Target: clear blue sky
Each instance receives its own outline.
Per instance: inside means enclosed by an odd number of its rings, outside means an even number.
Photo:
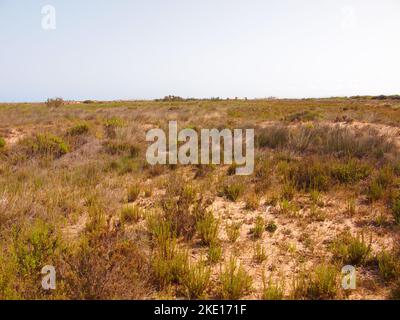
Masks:
[[[41,101],[49,97],[61,96],[65,99],[130,99],[155,98],[170,94],[186,97],[269,97],[316,97],[342,95],[400,93],[400,1],[396,0],[218,0],[67,0],[0,0],[0,101]],[[52,4],[56,10],[56,30],[42,30],[42,6]]]

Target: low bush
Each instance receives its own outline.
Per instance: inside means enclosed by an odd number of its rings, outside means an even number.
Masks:
[[[86,134],[89,132],[89,127],[87,124],[83,123],[82,124],[78,124],[71,128],[67,131],[67,135],[72,136],[77,136],[81,135]]]
[[[137,222],[143,217],[143,213],[141,209],[139,207],[135,206],[124,206],[122,210],[121,211],[121,221],[124,223],[128,223]]]
[[[187,271],[183,276],[181,280],[182,285],[187,298],[192,299],[200,299],[204,298],[204,295],[207,288],[209,286],[211,271],[210,267],[205,266],[204,261],[200,261],[195,264],[189,263]]]
[[[367,165],[356,160],[352,159],[347,162],[343,163],[334,163],[330,169],[331,177],[340,183],[355,183],[369,176],[371,172],[371,168]]]
[[[243,184],[233,182],[232,184],[228,184],[224,186],[223,185],[222,194],[229,200],[234,201],[234,202],[238,200],[238,198],[242,195],[244,191],[244,187]]]
[[[45,133],[47,134],[38,134],[31,138],[24,139],[21,144],[28,156],[33,156],[37,155],[42,156],[48,156],[58,158],[66,154],[70,149],[68,144],[61,138],[52,134]]]
[[[4,148],[6,146],[6,142],[4,138],[0,137],[0,150]]]
[[[139,196],[141,191],[139,186],[135,185],[133,185],[128,188],[128,193],[127,198],[128,202],[133,202],[137,200]]]
[[[253,193],[250,193],[250,194],[246,196],[246,203],[245,208],[248,210],[254,210],[258,209],[260,200],[257,194]]]
[[[211,263],[215,263],[219,262],[222,256],[222,248],[219,242],[217,241],[209,244],[208,253],[207,252],[208,258],[208,262]]]
[[[61,98],[48,98],[46,102],[46,106],[50,108],[58,108],[64,105],[64,100]]]
[[[261,216],[257,216],[254,227],[250,230],[250,232],[255,240],[261,238],[265,230],[265,221],[263,217]]]
[[[272,278],[269,278],[267,282],[264,272],[262,278],[263,285],[262,292],[262,297],[260,297],[264,300],[282,300],[284,296],[284,287],[283,283],[277,283],[273,282]]]
[[[393,279],[399,275],[400,275],[400,260],[397,252],[393,251],[393,252],[386,251],[384,250],[377,254],[376,258],[378,265],[379,272],[383,279],[386,281]]]
[[[255,262],[260,263],[267,259],[265,247],[260,243],[258,243],[255,245],[253,258]]]
[[[240,235],[240,231],[242,224],[241,222],[233,222],[229,224],[229,223],[226,224],[225,229],[227,236],[230,242],[233,243],[238,239]]]
[[[273,149],[282,148],[288,145],[289,139],[289,131],[288,127],[282,126],[271,126],[258,130],[257,134],[255,138],[256,146],[260,148],[269,148]]]
[[[214,214],[210,211],[205,214],[205,216],[198,220],[196,225],[196,229],[199,236],[203,244],[208,245],[215,243],[218,241],[218,237],[219,221],[215,219]]]
[[[288,175],[288,181],[291,181],[298,190],[302,190],[309,191],[313,190],[324,191],[328,190],[331,184],[329,173],[327,169],[326,165],[319,161],[311,159],[307,164],[303,163],[295,163],[289,168]]]
[[[332,244],[332,247],[331,247],[334,258],[340,261],[345,264],[354,265],[361,265],[368,261],[369,256],[370,258],[371,249],[372,237],[368,243],[365,239],[364,233],[359,234],[355,237],[348,232],[344,232],[337,237]]]
[[[241,264],[238,264],[237,260],[233,257],[231,257],[224,267],[219,276],[219,278],[221,285],[220,291],[220,295],[222,299],[235,300],[239,299],[251,290],[252,282],[251,278],[244,269]]]
[[[292,297],[295,299],[305,299],[320,300],[333,299],[337,297],[339,290],[339,273],[336,267],[332,265],[321,264],[316,267],[314,271],[310,274],[309,272],[301,272],[295,279],[293,285]]]

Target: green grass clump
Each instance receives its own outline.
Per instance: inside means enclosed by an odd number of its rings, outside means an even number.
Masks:
[[[383,197],[385,190],[383,186],[375,179],[374,179],[372,180],[371,180],[367,188],[367,197],[368,201],[372,203],[379,200]]]
[[[265,247],[260,243],[258,243],[255,245],[253,258],[255,262],[260,263],[262,263],[267,257]]]
[[[6,144],[6,142],[4,138],[0,137],[0,150],[4,148]]]
[[[382,277],[385,281],[388,281],[395,278],[396,276],[400,275],[400,260],[397,252],[389,252],[384,250],[377,254],[376,258],[378,265],[379,272]]]
[[[240,235],[240,231],[242,224],[241,222],[233,222],[230,224],[226,223],[225,229],[227,236],[230,242],[233,243],[238,239]]]
[[[303,299],[320,300],[333,299],[337,297],[339,290],[339,273],[336,267],[332,265],[321,264],[316,267],[314,273],[304,272],[300,273],[294,281],[293,286],[292,297],[295,299]]]
[[[310,159],[307,164],[303,162],[293,164],[288,171],[288,181],[291,181],[298,190],[313,191],[311,190],[323,191],[327,191],[331,185],[331,180],[328,169],[325,164],[319,161]]]
[[[244,191],[244,187],[243,184],[239,183],[231,183],[233,184],[229,184],[223,187],[222,194],[229,200],[234,201],[234,202],[238,200],[238,198],[242,195]]]
[[[207,211],[204,216],[199,219],[196,224],[196,229],[199,236],[203,244],[208,245],[209,245],[218,241],[218,237],[219,221],[216,219],[211,211]]]
[[[277,230],[277,226],[275,222],[273,221],[269,221],[266,225],[265,229],[267,229],[265,230],[271,233],[273,233]]]
[[[18,266],[18,272],[25,276],[39,272],[41,268],[48,264],[53,260],[57,253],[57,251],[60,247],[60,241],[53,227],[39,220],[34,223],[32,227],[22,231],[22,232],[15,230],[13,240],[13,253]]]
[[[210,243],[207,254],[209,264],[210,263],[215,263],[219,262],[222,256],[222,248],[219,242],[214,242]]]
[[[87,124],[83,123],[82,124],[78,124],[71,128],[67,131],[67,135],[72,136],[77,136],[87,134],[89,131],[89,127]]]
[[[352,265],[361,265],[368,261],[369,256],[370,258],[371,249],[372,237],[368,243],[365,239],[364,232],[354,237],[350,233],[346,232],[338,236],[332,244],[332,252],[335,258],[341,261],[342,263]]]
[[[392,201],[391,206],[391,211],[396,224],[400,224],[400,195],[397,196],[396,195]]]
[[[133,185],[128,188],[128,193],[127,198],[128,202],[133,202],[137,200],[139,196],[141,191],[139,186],[135,185]]]
[[[38,134],[32,138],[25,139],[22,143],[28,155],[32,156],[36,155],[43,156],[50,156],[55,158],[59,158],[69,152],[69,145],[61,138],[52,134],[47,133],[45,134]]]
[[[360,161],[354,160],[356,159],[352,159],[347,162],[343,163],[337,163],[333,164],[331,168],[330,167],[331,176],[337,181],[344,184],[355,183],[369,176],[371,169],[368,165],[364,164]]]
[[[392,168],[388,167],[383,167],[385,168],[380,169],[377,175],[371,179],[367,188],[367,199],[372,203],[379,200],[383,198],[387,189],[392,185],[394,178],[394,172]]]
[[[156,251],[152,258],[151,265],[155,282],[161,288],[163,288],[170,284],[175,283],[180,283],[185,278],[188,271],[188,253],[185,251],[179,251],[175,248],[171,256],[164,256],[161,251]]]
[[[283,283],[274,283],[270,277],[267,282],[264,272],[262,278],[263,284],[262,299],[265,300],[282,300],[284,296],[284,287]]]
[[[289,141],[289,131],[287,127],[283,126],[272,126],[259,130],[255,138],[256,146],[259,148],[267,148],[276,149],[285,147]]]
[[[143,214],[142,210],[139,207],[135,206],[129,206],[127,205],[126,207],[125,205],[121,211],[121,221],[124,223],[128,223],[137,222],[142,218]]]
[[[188,299],[200,299],[204,298],[204,295],[207,288],[209,286],[211,271],[210,267],[205,266],[204,261],[199,262],[195,264],[189,263],[187,271],[181,279],[181,282],[185,293]]]
[[[265,221],[263,217],[261,216],[257,216],[254,227],[250,231],[253,237],[253,238],[257,239],[261,238],[265,230]]]
[[[223,271],[221,271],[219,278],[221,285],[220,291],[220,295],[222,299],[235,300],[239,299],[251,290],[252,282],[251,278],[244,269],[240,263],[238,266],[237,260],[232,256],[226,264]]]
[[[111,117],[113,118],[107,119],[104,122],[104,128],[105,134],[107,137],[112,139],[116,138],[117,134],[116,133],[116,129],[119,128],[123,127],[125,124],[125,123],[122,119],[115,117]]]
[[[248,210],[256,210],[259,206],[260,199],[259,198],[256,193],[250,193],[246,198],[246,203],[245,208]]]

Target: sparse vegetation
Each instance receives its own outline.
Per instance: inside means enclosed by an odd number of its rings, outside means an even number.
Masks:
[[[196,227],[196,229],[201,240],[203,244],[208,245],[208,246],[214,243],[218,242],[218,236],[219,222],[214,216],[212,212],[208,211],[205,215],[205,216],[198,220]]]
[[[360,265],[366,262],[370,256],[372,239],[371,237],[369,241],[365,239],[364,232],[354,237],[350,233],[346,232],[337,237],[337,239],[333,242],[332,246],[332,250],[334,257],[340,260],[345,264],[356,265]]]
[[[261,238],[265,230],[265,221],[263,217],[261,216],[257,216],[257,219],[256,217],[254,228],[251,229],[251,233],[253,237],[253,238],[257,239]]]
[[[67,101],[55,106],[54,102],[37,104],[0,104],[0,299],[115,299],[180,298],[269,299],[390,299],[399,298],[399,257],[396,245],[400,213],[399,186],[400,172],[398,124],[400,120],[398,102],[386,97],[383,101],[369,97],[291,100],[267,99],[254,100],[188,99],[170,97],[162,101],[124,101],[106,102],[91,100],[81,104]],[[167,128],[172,113],[180,126],[198,131],[202,128],[255,128],[256,149],[254,173],[249,176],[235,175],[237,165],[149,165],[145,158],[148,145],[144,133],[151,128]],[[357,289],[342,292],[339,281],[341,267],[347,263],[357,267]],[[57,268],[57,290],[45,293],[40,286],[41,268],[49,263]],[[261,277],[263,268],[269,277]]]
[[[233,257],[231,257],[224,267],[219,277],[221,284],[220,294],[222,299],[235,300],[239,299],[248,292],[251,288],[252,284],[252,280],[243,267],[240,263],[238,264],[237,260]]]
[[[314,271],[310,274],[305,272],[300,273],[294,280],[292,296],[296,299],[305,299],[305,298],[314,300],[327,299],[332,299],[336,298],[339,292],[339,283],[338,279],[339,273],[335,266],[322,264],[316,267]]]
[[[282,300],[284,296],[284,286],[283,284],[275,283],[270,277],[267,282],[264,272],[262,278],[263,285],[262,298],[264,300]]]
[[[226,224],[225,228],[227,236],[230,242],[234,243],[238,239],[240,235],[240,231],[242,224],[241,222],[233,222],[229,224]]]

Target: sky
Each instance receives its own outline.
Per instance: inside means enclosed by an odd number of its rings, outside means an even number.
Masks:
[[[212,0],[45,0],[0,0],[0,102],[42,101],[50,97],[61,97],[68,100],[96,99],[105,100],[153,99],[169,95],[203,98],[210,97],[238,97],[259,98],[270,97],[291,98],[391,94],[400,94],[400,0]],[[41,9],[47,5],[55,9],[55,15]]]

